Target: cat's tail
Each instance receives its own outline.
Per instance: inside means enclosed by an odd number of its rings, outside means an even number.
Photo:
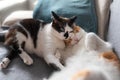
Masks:
[[[108,80],[104,73],[102,71],[98,70],[92,70],[84,69],[86,70],[82,70],[77,73],[73,76],[71,80]]]

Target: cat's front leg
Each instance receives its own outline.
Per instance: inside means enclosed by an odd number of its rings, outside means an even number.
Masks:
[[[25,64],[30,65],[34,64],[33,63],[33,59],[24,51],[22,51],[19,55]]]
[[[53,66],[55,68],[60,70],[64,68],[64,66],[60,63],[59,59],[54,55],[52,54],[48,54],[44,56],[44,58],[48,65]]]
[[[24,50],[21,46],[22,45],[18,45],[18,47],[17,52],[18,52],[20,57],[23,61],[25,64],[29,65],[33,64],[33,60]]]
[[[55,55],[56,58],[59,59],[60,63],[65,66],[65,61],[62,56],[61,53],[63,52],[60,52],[64,50],[61,50],[57,49]]]
[[[11,48],[11,50],[7,55],[5,58],[4,57],[0,63],[0,69],[6,68],[12,60],[18,56],[18,53],[14,50]]]

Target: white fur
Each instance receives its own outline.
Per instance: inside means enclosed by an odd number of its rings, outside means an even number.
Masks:
[[[112,51],[111,46],[108,42],[105,42],[102,40],[97,36],[93,33],[87,33],[83,30],[82,30],[77,34],[79,34],[78,38],[81,40],[78,43],[71,47],[66,48],[63,52],[62,50],[62,58],[63,56],[65,60],[66,58],[66,67],[60,71],[53,74],[48,80],[73,80],[72,77],[80,71],[83,70],[87,70],[91,73],[86,77],[80,77],[74,80],[120,80],[120,69],[119,71],[118,66],[116,66],[111,62],[108,61],[103,58],[100,57],[100,54],[103,52]]]
[[[29,65],[33,64],[33,60],[32,59],[26,52],[22,51],[21,55],[20,53],[19,55],[25,64]]]
[[[5,58],[1,61],[3,62],[0,62],[0,69],[5,68],[7,67],[10,62],[11,61],[7,58]]]

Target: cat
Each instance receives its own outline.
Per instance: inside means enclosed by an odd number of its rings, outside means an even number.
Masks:
[[[46,80],[120,80],[120,61],[119,59],[113,51],[112,49],[112,45],[108,42],[106,42],[99,38],[95,33],[89,32],[90,33],[83,31],[85,30],[80,27],[76,27],[77,30],[73,37],[69,37],[69,38],[65,40],[65,42],[67,46],[64,50],[60,51],[62,59],[66,59],[66,67],[65,67],[60,71],[54,73],[47,79],[43,79]]]
[[[1,69],[2,68],[6,68],[10,62],[14,57],[14,56],[19,55],[21,59],[22,59],[25,64],[29,65],[33,64],[33,60],[29,55],[28,53],[34,53],[38,56],[42,57],[46,62],[48,65],[52,65],[57,68],[60,69],[64,68],[64,65],[60,62],[59,58],[57,58],[55,54],[60,50],[64,49],[66,45],[65,46],[64,40],[65,40],[71,36],[73,35],[73,31],[74,21],[75,21],[77,17],[76,16],[70,17],[72,18],[67,18],[59,16],[54,12],[52,10],[52,22],[50,23],[46,23],[40,20],[30,19],[24,19],[18,22],[11,26],[7,33],[5,35],[6,41],[5,39],[4,45],[11,46],[19,54],[11,53],[5,58],[4,58],[0,64]]]

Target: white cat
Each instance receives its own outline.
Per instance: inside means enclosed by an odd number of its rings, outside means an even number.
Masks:
[[[92,33],[88,33],[86,32],[81,28],[79,28],[77,33],[73,35],[75,36],[73,37],[72,37],[66,41],[65,41],[68,46],[64,51],[60,51],[62,59],[66,59],[66,67],[60,71],[59,72],[55,72],[48,80],[120,80],[120,62],[117,57],[115,53],[113,53],[112,48],[110,44],[111,43],[106,42],[99,38],[96,34]]]

